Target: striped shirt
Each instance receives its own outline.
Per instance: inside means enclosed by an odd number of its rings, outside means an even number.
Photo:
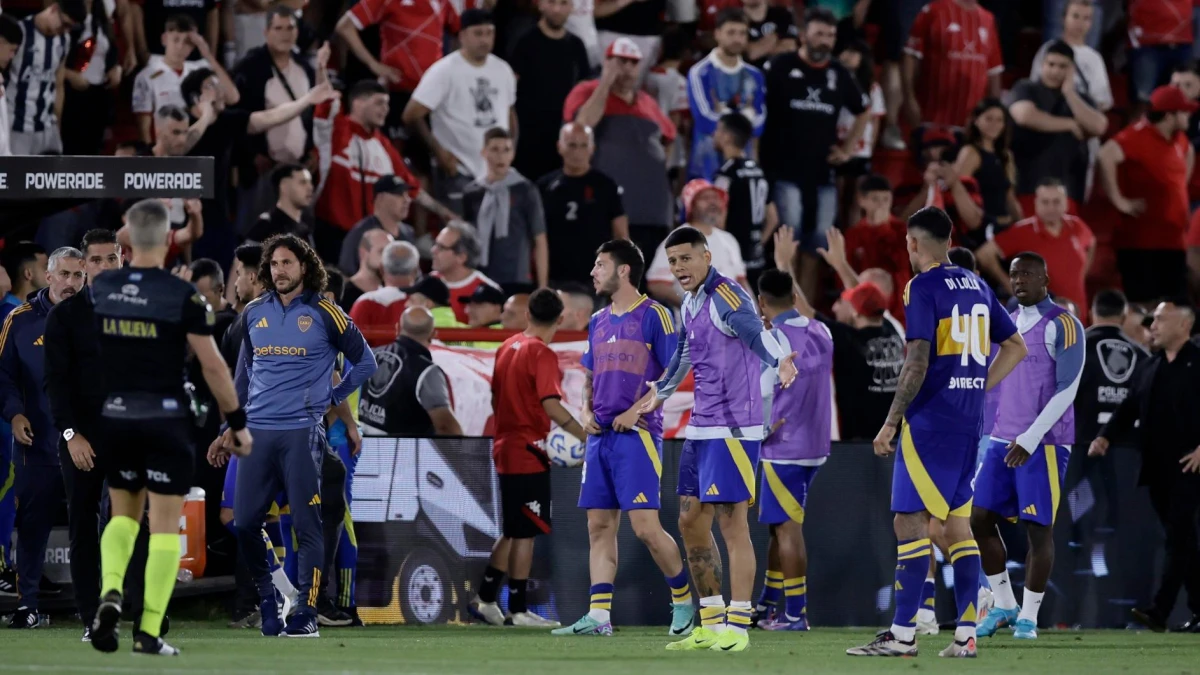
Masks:
[[[55,125],[54,110],[57,71],[64,59],[70,38],[69,34],[53,37],[45,36],[35,28],[33,15],[20,21],[23,34],[22,44],[15,54],[9,70],[12,81],[6,89],[6,98],[11,119],[11,131],[20,133],[42,132]]]
[[[991,13],[979,6],[968,8],[952,0],[936,0],[924,8],[914,22],[905,51],[920,60],[917,88],[917,99],[920,104],[923,122],[946,126],[964,127],[974,106],[987,94],[989,76],[1001,73],[1004,69],[994,18]]]

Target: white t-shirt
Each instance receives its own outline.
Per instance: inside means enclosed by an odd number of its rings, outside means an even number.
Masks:
[[[94,46],[91,58],[82,74],[86,82],[93,86],[104,85],[107,79],[105,68],[106,58],[108,50],[113,48],[103,30],[93,35],[91,16],[84,23],[75,43],[80,44],[89,39],[94,39]]]
[[[476,178],[486,176],[486,163],[482,155],[484,134],[490,129],[498,127],[509,131],[509,113],[516,100],[516,79],[510,66],[500,58],[489,54],[484,65],[477,67],[469,63],[458,50],[435,62],[425,73],[411,98],[431,111],[431,130],[437,141],[457,158],[460,164],[460,173],[467,173]]]
[[[663,114],[669,119],[674,112],[688,112],[690,108],[688,97],[688,81],[676,68],[666,69],[655,67],[650,69],[646,76],[645,89],[656,101]],[[674,142],[671,147],[671,151],[667,163],[668,167],[685,167],[687,162],[683,152],[684,142]]]
[[[572,12],[566,23],[566,29],[581,39],[586,48],[591,66],[596,68],[601,62],[598,35],[594,17],[595,0],[574,0]]]
[[[1104,60],[1098,51],[1086,45],[1073,47],[1076,66],[1075,82],[1077,91],[1088,94],[1101,112],[1111,109],[1114,104],[1114,100]],[[1043,59],[1052,40],[1043,44],[1034,57],[1030,78],[1036,81],[1040,80]]]
[[[11,155],[10,136],[12,120],[8,112],[8,103],[5,94],[5,76],[0,72],[0,156],[7,156]]]
[[[159,107],[166,105],[177,105],[185,110],[189,107],[185,103],[180,90],[182,82],[187,75],[196,70],[210,67],[207,60],[185,61],[181,71],[176,71],[165,63],[161,55],[152,55],[146,67],[140,71],[135,80],[132,97],[132,109],[134,113],[151,114],[155,113]]]
[[[872,84],[868,109],[869,115],[868,121],[855,148],[854,157],[859,158],[870,158],[874,147],[875,139],[879,129],[879,120],[886,115],[886,107],[882,88],[878,82]],[[849,133],[853,126],[856,117],[843,107],[839,112],[839,116],[837,124],[837,133],[839,140],[844,139]]]
[[[722,229],[714,228],[712,234],[707,235],[708,245],[712,257],[711,264],[719,273],[736,281],[748,277],[738,240],[730,233]],[[646,276],[647,282],[660,281],[673,283],[677,291],[683,291],[671,273],[666,254],[664,242],[659,244]]]

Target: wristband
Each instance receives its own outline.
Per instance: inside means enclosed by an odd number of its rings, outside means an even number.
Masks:
[[[225,413],[225,417],[230,429],[236,432],[245,429],[247,421],[247,417],[244,408],[240,407],[233,411]]]

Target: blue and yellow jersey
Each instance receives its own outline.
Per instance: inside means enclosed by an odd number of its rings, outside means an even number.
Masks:
[[[990,353],[993,343],[999,344],[1015,333],[1016,328],[1009,315],[983,280],[974,273],[949,264],[940,264],[915,276],[904,289],[907,341],[924,340],[930,342],[930,361],[922,387],[907,409],[905,419],[914,431],[980,434]]]

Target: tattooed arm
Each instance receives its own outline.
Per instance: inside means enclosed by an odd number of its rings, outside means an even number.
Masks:
[[[895,429],[899,424],[905,412],[923,384],[929,364],[929,358],[931,343],[926,340],[913,340],[908,343],[906,357],[900,374],[896,392],[884,425]]]

